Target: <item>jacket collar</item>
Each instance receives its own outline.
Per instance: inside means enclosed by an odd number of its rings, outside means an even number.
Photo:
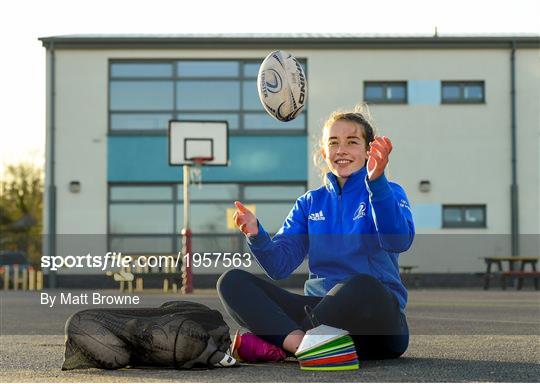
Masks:
[[[343,191],[340,187],[336,176],[331,172],[327,173],[327,177],[331,184],[333,191],[337,194],[343,193],[347,193],[351,191],[357,191],[363,187],[367,173],[367,169],[364,165],[364,167],[350,175],[347,179],[343,187]]]

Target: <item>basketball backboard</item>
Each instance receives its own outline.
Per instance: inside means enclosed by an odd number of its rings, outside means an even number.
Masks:
[[[227,166],[229,161],[228,154],[228,123],[225,121],[189,121],[171,120],[169,123],[169,165],[194,165],[197,160],[204,159],[204,166],[212,165],[217,166]]]

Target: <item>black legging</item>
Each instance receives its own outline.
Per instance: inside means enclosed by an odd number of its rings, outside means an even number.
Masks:
[[[323,297],[309,296],[294,294],[261,279],[246,271],[234,269],[226,272],[219,278],[217,285],[218,293],[227,312],[236,320],[239,325],[277,346],[282,347],[285,337],[294,330],[300,329],[305,331],[313,327],[304,310],[305,305],[310,306],[319,323],[347,330],[352,336],[360,359],[375,359],[396,358],[403,354],[408,347],[409,333],[405,315],[400,311],[397,298],[374,277],[364,274],[355,275],[345,282],[338,284]]]

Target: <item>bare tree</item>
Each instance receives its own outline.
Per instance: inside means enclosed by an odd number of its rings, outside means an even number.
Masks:
[[[31,163],[20,163],[7,166],[1,176],[0,185],[0,250],[16,250],[25,252],[33,265],[38,266],[41,254],[41,242],[43,207],[43,196],[44,184],[43,169]]]

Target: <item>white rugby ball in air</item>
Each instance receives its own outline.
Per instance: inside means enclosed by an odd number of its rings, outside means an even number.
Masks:
[[[301,65],[295,57],[289,53],[281,50],[272,52],[264,59],[259,69],[257,83],[259,97],[266,111],[272,116],[278,120],[284,122],[293,120],[298,116],[306,104],[307,92],[307,84],[305,74]]]

